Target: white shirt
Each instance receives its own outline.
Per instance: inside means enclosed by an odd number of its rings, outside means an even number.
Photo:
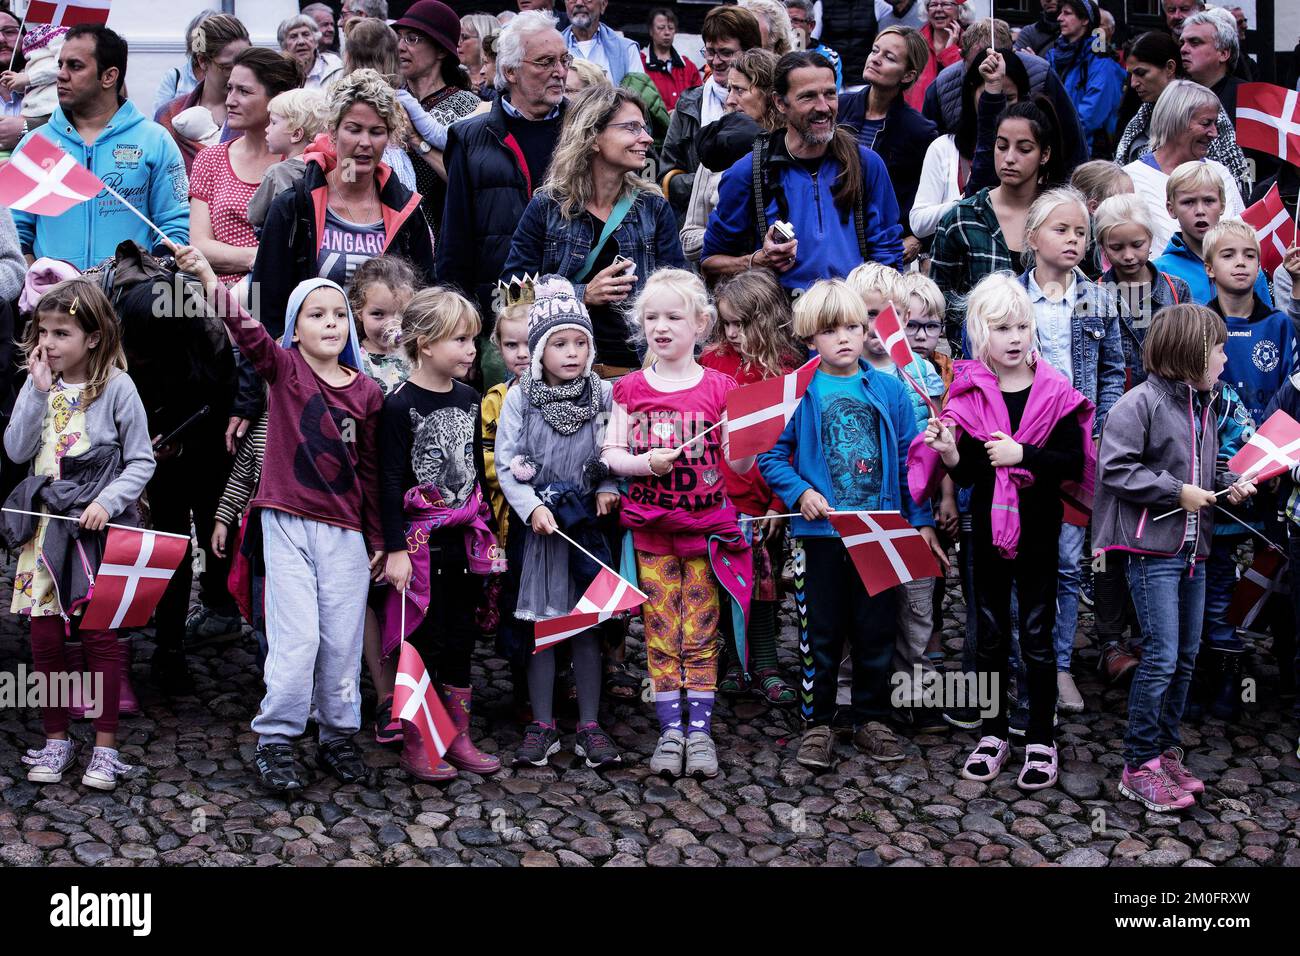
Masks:
[[[718,85],[712,78],[703,85],[703,94],[701,100],[701,127],[707,126],[725,114],[725,102],[728,94],[725,88]]]
[[[957,181],[961,158],[955,145],[955,135],[949,134],[940,136],[933,140],[927,149],[918,186],[909,219],[913,234],[918,238],[925,238],[934,234],[943,217],[963,196]]]
[[[1068,380],[1073,381],[1072,370],[1072,320],[1078,293],[1078,283],[1072,274],[1069,286],[1061,299],[1050,299],[1039,286],[1031,269],[1028,279],[1028,292],[1035,311],[1036,329],[1039,352],[1046,361],[1064,375]]]

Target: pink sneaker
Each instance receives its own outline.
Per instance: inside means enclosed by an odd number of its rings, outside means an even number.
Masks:
[[[990,781],[996,778],[1010,754],[1010,742],[990,735],[981,738],[975,749],[966,760],[961,773],[962,778],[984,782]]]
[[[1144,805],[1153,811],[1162,812],[1186,808],[1194,803],[1194,797],[1179,786],[1162,765],[1161,758],[1157,757],[1143,764],[1135,772],[1125,765],[1119,786],[1120,793]]]
[[[1188,793],[1193,795],[1203,793],[1205,789],[1204,783],[1188,771],[1183,764],[1184,752],[1181,748],[1174,747],[1167,750],[1160,756],[1160,765],[1168,774],[1175,784]]]

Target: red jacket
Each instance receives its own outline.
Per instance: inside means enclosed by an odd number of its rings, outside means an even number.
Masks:
[[[673,110],[681,94],[687,90],[701,85],[703,81],[700,72],[690,60],[682,57],[675,50],[671,50],[669,62],[655,59],[652,46],[641,50],[641,59],[646,72],[655,84],[668,110]]]

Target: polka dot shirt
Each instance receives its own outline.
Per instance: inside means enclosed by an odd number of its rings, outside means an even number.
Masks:
[[[230,164],[228,143],[204,147],[194,160],[190,178],[190,198],[200,200],[208,204],[213,238],[232,246],[249,248],[258,246],[256,234],[248,219],[248,206],[260,183],[249,183],[238,178]],[[242,278],[245,273],[232,273],[218,276],[224,284],[230,285]]]

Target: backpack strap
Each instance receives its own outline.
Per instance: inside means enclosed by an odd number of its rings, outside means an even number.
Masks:
[[[759,248],[761,248],[768,230],[766,211],[766,169],[769,152],[769,139],[767,135],[759,135],[755,140],[753,145],[752,194],[754,206],[756,238]]]
[[[1180,304],[1180,303],[1176,289],[1168,273],[1160,272],[1161,277],[1164,279],[1169,288],[1173,304]]]
[[[855,228],[859,250],[863,263],[869,261],[865,227],[866,211],[865,207],[866,197],[866,191],[865,187],[859,191],[854,210]]]

